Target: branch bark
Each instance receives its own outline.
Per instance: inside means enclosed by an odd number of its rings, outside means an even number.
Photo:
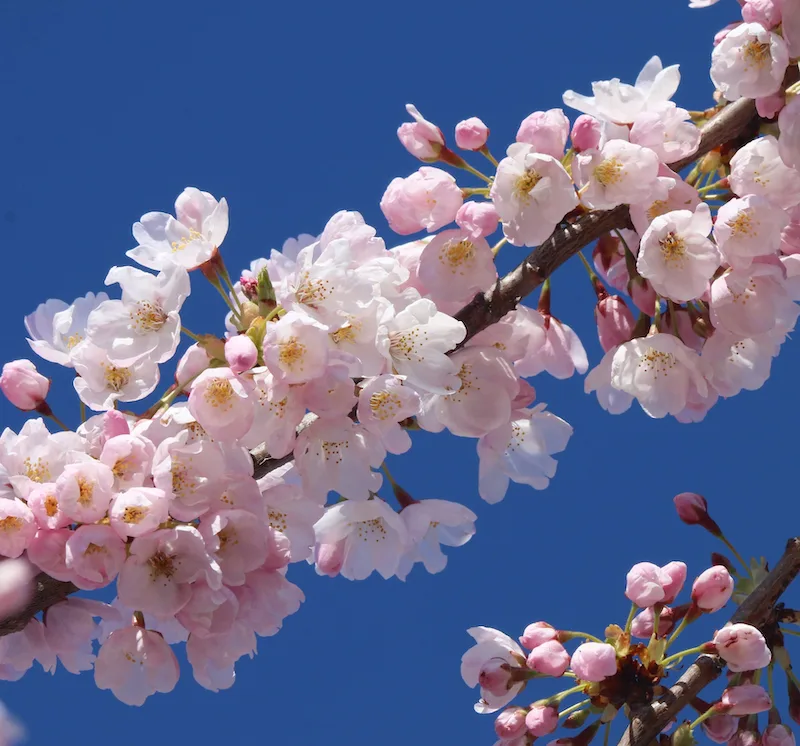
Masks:
[[[701,690],[720,675],[725,665],[718,656],[700,655],[670,689],[655,702],[634,713],[629,726],[617,746],[647,746],[656,740],[660,733]],[[785,552],[773,569],[739,607],[730,619],[730,623],[746,623],[760,628],[773,622],[776,605],[780,597],[800,572],[800,536],[789,540]]]
[[[517,268],[498,280],[492,288],[476,297],[455,316],[466,325],[468,339],[500,319],[516,307],[521,300],[532,292],[561,265],[583,248],[608,231],[625,227],[629,220],[628,207],[621,206],[611,210],[588,213],[573,224],[557,229],[550,238],[532,252]],[[748,99],[742,99],[734,103],[729,104],[704,126],[701,142],[696,153],[671,166],[675,170],[679,170],[698,157],[744,133],[756,120],[755,103]],[[41,574],[37,579],[37,591],[33,600],[24,612],[10,619],[0,620],[0,636],[21,630],[36,613],[65,598],[77,589],[71,584],[58,581]],[[254,452],[254,466],[256,479],[289,462],[292,455],[273,460],[262,446]],[[311,423],[304,418],[305,427]]]

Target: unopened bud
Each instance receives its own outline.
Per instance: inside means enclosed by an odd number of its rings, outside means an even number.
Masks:
[[[276,298],[274,290],[267,268],[265,267],[258,273],[257,288],[257,300],[259,313],[265,316],[275,309],[276,305]]]
[[[591,714],[589,709],[582,709],[572,713],[562,722],[563,727],[570,729],[574,729],[582,727],[589,715]]]
[[[12,405],[23,411],[35,411],[43,405],[49,391],[50,380],[38,373],[33,362],[23,359],[10,362],[5,364],[0,375],[0,389]]]
[[[241,324],[242,329],[248,329],[255,319],[262,318],[260,312],[259,306],[256,303],[246,300],[242,303]]]
[[[711,533],[716,536],[721,536],[722,532],[717,523],[712,519],[708,513],[707,501],[700,495],[695,493],[685,492],[675,496],[673,500],[680,519],[688,525],[700,525]]]
[[[735,574],[736,571],[734,564],[729,558],[722,554],[717,552],[711,552],[711,565],[713,566],[720,565],[726,568],[730,574]]]

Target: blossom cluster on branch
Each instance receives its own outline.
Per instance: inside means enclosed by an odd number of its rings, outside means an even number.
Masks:
[[[648,561],[635,564],[627,574],[625,595],[632,603],[625,627],[609,624],[601,639],[588,632],[558,630],[543,620],[527,626],[517,642],[505,633],[485,626],[467,630],[476,643],[462,657],[461,674],[468,687],[480,686],[480,698],[474,709],[480,713],[495,713],[496,746],[530,746],[536,739],[551,735],[560,727],[579,732],[549,741],[552,746],[587,746],[603,728],[607,745],[612,721],[621,713],[629,719],[666,692],[669,679],[688,655],[714,656],[718,668],[727,667],[728,685],[711,704],[694,693],[682,696],[669,722],[661,722],[659,743],[686,746],[696,743],[695,732],[703,732],[710,741],[738,746],[795,746],[794,734],[783,722],[775,699],[774,670],[776,665],[784,672],[789,701],[789,717],[800,724],[800,682],[792,667],[784,635],[800,636],[798,612],[777,604],[771,597],[762,628],[734,620],[716,631],[710,641],[675,652],[673,646],[678,636],[699,617],[720,611],[730,601],[742,604],[768,576],[765,560],[745,562],[709,514],[706,499],[693,493],[681,493],[674,500],[680,518],[689,525],[700,525],[726,544],[740,564],[719,553],[712,553],[713,565],[695,577],[688,602],[674,605],[687,579],[687,565],[677,560],[660,567]],[[524,692],[530,681],[544,678],[562,680],[566,685],[561,691],[523,706],[506,706]],[[695,709],[696,715],[675,727],[680,710]],[[758,714],[768,712],[766,728],[760,731]],[[581,641],[571,653],[564,645]],[[578,696],[579,701],[565,707],[567,699]],[[798,563],[788,580],[797,576]]]
[[[257,636],[273,635],[304,600],[302,591],[285,577],[290,563],[311,562],[319,574],[361,580],[372,573],[405,579],[416,563],[438,573],[448,561],[441,548],[462,546],[474,533],[475,513],[456,501],[414,498],[391,476],[384,459],[409,452],[415,429],[477,439],[479,495],[489,503],[503,499],[511,481],[546,489],[573,429],[539,402],[528,378],[544,372],[561,379],[589,371],[589,359],[575,331],[552,313],[553,290],[546,278],[536,309],[521,304],[491,325],[459,321],[470,304],[497,289],[521,300],[496,272],[495,256],[516,246],[545,246],[557,232],[623,207],[632,222],[599,237],[591,263],[581,255],[597,297],[595,319],[604,357],[587,375],[585,386],[610,413],[624,412],[635,399],[649,416],[698,422],[719,399],[761,387],[800,310],[800,103],[796,84],[796,6],[756,0],[743,4],[743,21],[716,36],[711,68],[719,100],[705,112],[690,112],[671,102],[681,76],[654,56],[632,86],[617,80],[594,82],[592,97],[567,91],[563,103],[583,113],[571,123],[560,108],[531,113],[499,162],[488,148],[488,127],[474,116],[454,128],[457,148],[484,157],[488,167],[481,171],[450,149],[441,130],[410,105],[398,139],[425,166],[389,184],[380,206],[396,234],[430,233],[390,249],[357,212],[339,211],[318,236],[300,235],[231,278],[220,250],[228,231],[228,203],[194,187],[183,190],[172,214],[148,212],[132,227],[137,246],[126,253],[138,266],[112,266],[105,284],[119,286],[119,299],[93,292],[70,303],[49,299],[24,320],[31,348],[41,359],[72,369],[83,420],[73,431],[47,404],[50,382],[28,359],[5,364],[0,389],[17,408],[42,416],[0,436],[0,555],[14,582],[0,588],[0,617],[21,614],[0,641],[0,679],[18,679],[37,662],[46,670],[94,671],[96,683],[132,705],[175,686],[179,669],[171,645],[184,642],[196,681],[213,691],[233,685],[237,659],[255,653]],[[203,276],[226,305],[224,336],[190,331],[182,317],[193,279]],[[752,131],[736,130],[693,161],[706,131],[741,97],[755,98],[759,116]],[[190,338],[163,393],[142,412],[127,409],[157,391],[162,367],[178,354],[182,336]],[[41,584],[36,571],[64,585],[60,598],[29,598]],[[71,590],[94,591],[114,583],[118,596],[111,604],[71,595]],[[435,164],[464,171],[480,185],[465,186]],[[552,645],[551,668],[567,654]],[[51,434],[43,417],[62,429]]]

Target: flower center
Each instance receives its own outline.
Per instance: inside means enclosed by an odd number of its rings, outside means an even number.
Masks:
[[[387,538],[387,531],[382,517],[354,523],[356,536],[364,542],[373,541],[377,543]]]
[[[281,366],[292,371],[296,369],[303,370],[306,350],[306,346],[299,341],[297,337],[293,336],[279,343],[280,348],[278,358]]]
[[[229,409],[230,401],[234,395],[233,387],[227,378],[217,378],[210,382],[206,389],[204,396],[206,403],[215,408]]]
[[[106,547],[92,543],[89,543],[84,551],[84,556],[89,556],[100,553],[107,553]]]
[[[677,366],[677,360],[673,354],[659,351],[653,348],[649,348],[639,360],[639,367],[643,368],[644,372],[652,372],[656,379],[660,376],[666,376],[673,367]]]
[[[666,200],[657,200],[651,204],[646,213],[648,219],[651,223],[655,218],[660,216],[669,212],[669,206]]]
[[[418,348],[427,338],[427,332],[416,326],[401,333],[397,332],[390,334],[390,354],[394,357],[399,358],[403,358],[409,361],[421,362],[425,357],[418,354]]]
[[[92,503],[94,484],[81,475],[76,480],[79,489],[78,502],[82,507],[89,507]]]
[[[83,336],[77,333],[76,334],[70,335],[67,340],[66,344],[68,349],[72,349],[79,344],[83,340]]]
[[[460,265],[471,262],[474,258],[475,254],[475,248],[473,243],[467,240],[463,240],[456,242],[450,241],[446,243],[439,253],[439,259],[442,264],[448,265],[453,273],[458,269]]]
[[[44,506],[47,517],[53,517],[57,514],[58,510],[58,503],[57,498],[53,495],[48,495],[44,501]]]
[[[593,171],[596,181],[604,187],[616,184],[624,177],[624,168],[622,163],[618,158],[614,157],[602,161]]]
[[[277,530],[285,533],[287,528],[287,515],[274,509],[269,509],[268,516],[269,525],[273,528]]]
[[[388,391],[382,391],[371,394],[369,401],[370,408],[375,417],[383,421],[396,419],[396,415],[399,410],[401,405],[401,401],[398,395]]]
[[[190,229],[188,236],[184,236],[178,241],[173,241],[171,244],[173,254],[174,253],[184,250],[187,246],[196,240],[204,238],[196,229]]]
[[[122,518],[125,523],[137,525],[147,516],[149,511],[144,506],[127,506],[123,512]]]
[[[0,520],[0,530],[9,533],[17,531],[21,529],[23,525],[22,519],[16,516],[8,516]]]
[[[231,526],[229,525],[220,531],[218,535],[219,545],[218,554],[222,553],[230,546],[234,546],[238,544],[237,531]]]
[[[332,290],[331,283],[326,280],[317,279],[311,280],[308,272],[304,272],[298,285],[295,294],[297,301],[312,308],[316,309],[319,303],[324,302],[329,296]]]
[[[25,475],[32,481],[42,483],[50,481],[51,477],[51,473],[49,469],[49,464],[45,461],[38,459],[33,460],[29,457],[24,459]]]
[[[176,570],[174,561],[177,555],[167,555],[163,550],[159,550],[149,558],[148,563],[150,570],[150,577],[153,582],[160,577],[171,579]]]
[[[745,210],[740,212],[735,219],[727,223],[731,231],[733,237],[748,236],[752,236],[756,234],[756,224],[752,218],[750,211]]]
[[[115,392],[119,392],[130,382],[131,374],[130,368],[124,367],[118,367],[111,364],[101,363],[101,366],[104,370],[104,375],[107,387]]]
[[[535,171],[531,169],[526,171],[523,175],[518,178],[515,183],[512,191],[518,200],[526,204],[530,203],[530,193],[543,177]]]
[[[668,266],[682,266],[686,252],[685,241],[682,237],[670,231],[659,243],[664,261]]]
[[[195,483],[189,474],[187,466],[179,461],[174,459],[171,467],[172,483],[172,490],[175,495],[180,497],[188,493],[192,494],[195,490]]]
[[[756,67],[764,67],[771,59],[771,51],[770,44],[766,42],[761,42],[755,39],[749,42],[743,47],[742,51],[745,61]]]
[[[131,312],[131,320],[134,331],[139,334],[143,334],[159,331],[166,323],[168,316],[161,307],[150,301],[139,301]]]
[[[342,451],[349,448],[349,441],[337,441],[333,442],[329,441],[322,441],[322,448],[326,461],[333,460],[336,465],[342,464],[343,456]]]

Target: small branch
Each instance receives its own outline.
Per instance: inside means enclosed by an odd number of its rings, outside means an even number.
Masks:
[[[724,662],[716,656],[701,655],[695,661],[669,690],[655,702],[634,712],[630,724],[617,746],[646,746],[654,741],[667,725],[707,685],[721,674],[724,669]],[[730,619],[731,623],[746,623],[759,628],[775,622],[776,605],[780,597],[800,572],[800,537],[789,540],[783,555],[773,569],[736,610]]]

